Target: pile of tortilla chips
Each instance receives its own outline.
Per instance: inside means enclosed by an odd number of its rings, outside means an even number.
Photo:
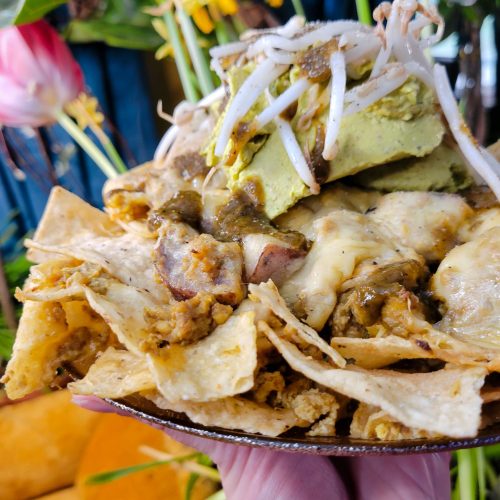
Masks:
[[[210,228],[210,212],[236,200],[223,170],[216,165],[210,171],[201,153],[210,139],[219,112],[209,107],[192,105],[177,114],[177,138],[165,160],[140,166],[107,183],[104,190],[105,211],[100,211],[58,186],[53,190],[38,230],[26,244],[34,265],[25,286],[15,296],[25,304],[12,356],[2,380],[9,397],[15,399],[52,384],[61,368],[81,376],[68,387],[75,393],[113,399],[139,394],[163,409],[184,413],[195,423],[276,437],[295,427],[308,436],[335,436],[347,429],[354,438],[395,440],[408,438],[471,437],[487,422],[487,405],[500,397],[494,373],[500,370],[500,208],[486,191],[479,202],[456,194],[424,192],[381,193],[344,186],[336,182],[313,197],[305,188],[283,209],[272,211],[273,221],[257,218],[255,206],[242,213],[252,230],[245,234],[237,219],[231,219],[234,227],[224,226],[226,240]],[[236,276],[237,292],[225,298],[209,288],[217,279],[196,282],[196,277],[214,275],[210,252],[226,263],[224,278]],[[180,192],[200,201],[202,216],[193,223],[179,218],[179,213],[162,209]],[[290,181],[274,175],[287,172],[266,160],[259,168],[276,181],[288,200]],[[177,325],[182,332],[174,339],[164,334]],[[302,243],[297,247],[289,244],[291,231]],[[433,118],[444,132],[439,113],[432,108]],[[247,184],[259,197],[259,182]],[[191,245],[191,237],[203,240],[204,246]],[[236,162],[231,171],[243,171],[245,166]],[[173,286],[173,269],[182,286]]]
[[[18,298],[25,303],[13,355],[3,380],[9,397],[18,398],[51,383],[60,367],[70,365],[80,371],[84,378],[69,385],[73,392],[108,398],[119,398],[139,392],[161,408],[185,413],[193,422],[275,436],[295,426],[302,427],[311,435],[335,435],[338,419],[352,418],[351,435],[357,437],[391,439],[443,436],[463,437],[476,435],[480,425],[483,401],[480,392],[488,372],[497,368],[499,358],[497,350],[467,344],[433,327],[422,319],[412,318],[418,325],[412,337],[392,335],[368,338],[335,338],[329,345],[316,331],[294,315],[272,281],[250,285],[248,296],[226,321],[201,340],[188,345],[172,344],[160,354],[148,350],[147,339],[152,333],[147,311],[160,311],[175,300],[169,290],[156,276],[152,256],[155,239],[140,236],[61,188],[54,188],[42,221],[33,239],[27,242],[30,258],[36,263],[23,290],[18,290]],[[426,358],[441,360],[447,363],[435,371],[412,373],[384,368],[398,361]],[[352,410],[352,401],[360,404]]]

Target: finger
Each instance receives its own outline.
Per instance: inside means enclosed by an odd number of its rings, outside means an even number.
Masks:
[[[128,412],[124,410],[121,410],[115,406],[96,396],[72,395],[72,401],[79,406],[88,410],[103,413],[114,413],[121,416],[135,419],[150,426],[162,431],[166,430],[164,426],[159,425],[132,415]]]
[[[409,498],[413,500],[440,500],[450,498],[451,487],[449,470],[450,454],[446,453],[433,453],[419,455],[401,456],[367,457],[356,459],[350,459],[350,466],[356,489],[357,494],[356,498],[360,500],[405,500]]]
[[[88,410],[97,412],[106,413],[119,413],[116,408],[111,405],[103,400],[95,396],[72,395],[72,401],[77,405]]]
[[[343,483],[337,472],[327,458],[286,453],[234,445],[206,439],[176,431],[163,429],[174,439],[190,447],[197,449],[210,456],[219,467],[225,492],[228,499],[242,499],[276,500],[285,499],[308,500],[314,496],[315,500],[343,500],[347,498]],[[120,413],[116,408],[97,397],[73,395],[73,402],[92,411]]]
[[[210,456],[218,466],[222,479],[224,490],[228,499],[249,500],[257,499],[262,500],[308,500],[312,498],[316,500],[347,500],[347,495],[342,481],[332,464],[324,457],[293,454],[233,445],[206,439],[173,430],[163,429],[174,439],[190,447],[197,449]],[[93,411],[119,413],[116,408],[97,397],[73,395],[73,401],[78,405]]]
[[[229,444],[210,440],[170,430],[166,432],[173,438],[210,456],[218,466],[222,479],[224,490],[228,499],[249,500],[287,500],[291,499],[298,500],[343,500],[348,498],[343,482],[328,458],[324,457],[289,453]]]

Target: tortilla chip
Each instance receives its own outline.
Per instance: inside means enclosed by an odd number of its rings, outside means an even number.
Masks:
[[[110,237],[121,232],[120,227],[113,222],[107,214],[93,207],[75,195],[56,185],[51,192],[43,216],[33,237],[33,241],[43,246],[55,246],[66,245],[75,240],[80,240],[88,236],[99,236]],[[58,256],[33,248],[28,251],[28,259],[37,264]]]
[[[249,284],[249,290],[251,294],[272,310],[271,311],[296,330],[298,334],[303,341],[316,347],[325,354],[329,356],[338,366],[343,367],[346,365],[344,358],[334,349],[323,340],[313,328],[303,323],[290,311],[273,282],[270,280],[266,283],[260,283],[259,285]]]
[[[81,285],[88,282],[91,278],[99,276],[101,272],[101,268],[96,265],[88,263],[81,264],[79,260],[69,259],[63,257],[56,260],[50,260],[40,264],[32,266],[30,270],[30,274],[24,285],[22,290],[17,289],[15,295],[18,300],[23,302],[30,300],[42,302],[49,301],[59,302],[84,298],[84,291]]]
[[[109,347],[96,361],[90,368],[84,379],[69,384],[68,387],[73,393],[84,395],[94,395],[103,398],[113,398],[118,399],[134,393],[155,389],[155,384],[144,357],[139,357],[125,350],[119,350]]]
[[[125,285],[115,280],[107,280],[102,288],[94,290],[88,287],[84,287],[87,299],[90,305],[106,322],[122,344],[132,353],[136,355],[144,355],[143,346],[149,335],[148,330],[149,326],[145,318],[145,310],[161,307],[161,303],[156,300],[150,292]]]
[[[95,315],[85,300],[61,302],[42,302],[26,301],[16,337],[13,355],[7,366],[6,372],[2,382],[6,384],[7,395],[12,399],[20,398],[34,391],[49,386],[56,376],[56,371],[64,362],[73,362],[77,370],[86,370],[100,349],[104,349],[112,339],[107,325],[99,316]]]
[[[336,337],[331,339],[331,344],[344,358],[352,360],[356,365],[366,369],[370,369],[384,367],[401,360],[410,359],[436,358],[426,343],[419,345],[417,341],[392,335],[385,337],[366,338]]]
[[[152,257],[152,253],[155,245],[154,240],[140,238],[133,234],[123,234],[112,237],[101,236],[87,233],[80,238],[75,237],[66,244],[52,245],[46,245],[34,240],[26,240],[27,247],[54,254],[62,255],[99,265],[112,276],[117,278],[124,283],[151,292],[159,299],[170,300],[171,294],[167,287],[157,279]]]
[[[177,345],[170,346],[162,357],[148,355],[148,361],[159,391],[170,403],[186,400],[197,402],[204,402],[236,395],[250,390],[254,384],[254,373],[257,363],[256,328],[254,322],[255,315],[252,311],[241,314],[233,314],[224,324],[219,326],[209,335],[197,343],[184,347]]]
[[[194,422],[206,426],[215,426],[228,429],[234,429],[252,433],[257,433],[273,437],[280,435],[295,425],[297,420],[292,409],[274,409],[266,405],[257,403],[238,397],[231,397],[211,402],[201,403],[186,402],[170,403],[158,394],[151,394],[146,397],[155,403],[159,408],[184,413]]]
[[[440,434],[431,433],[421,430],[409,428],[398,422],[383,411],[374,406],[361,403],[353,415],[353,419],[350,428],[350,435],[354,438],[369,439],[392,440],[431,438],[438,438]]]
[[[407,330],[407,334],[410,339],[432,354],[435,358],[440,359],[449,363],[460,365],[476,365],[487,366],[489,371],[497,371],[500,367],[500,360],[499,351],[484,348],[464,342],[447,333],[436,329],[428,322],[415,315],[412,310],[406,307],[401,311],[397,318],[398,324]]]
[[[63,344],[69,335],[69,330],[66,324],[64,312],[59,304],[52,302],[37,302],[27,301],[24,305],[23,314],[17,332],[13,353],[1,382],[5,384],[5,389],[9,398],[16,399],[23,397],[36,390],[44,388],[51,383],[55,376],[57,353],[59,346]]]
[[[389,415],[406,426],[453,437],[466,437],[475,436],[479,428],[482,400],[479,393],[487,371],[481,367],[466,368],[450,367],[432,373],[403,373],[386,370],[376,370],[368,371],[358,368],[334,369],[324,363],[306,357],[291,343],[280,338],[267,324],[260,322],[259,327],[283,356],[291,367],[317,383],[365,403],[379,407]]]

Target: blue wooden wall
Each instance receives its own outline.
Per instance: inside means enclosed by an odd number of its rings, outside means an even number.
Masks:
[[[39,135],[30,130],[4,128],[3,133],[12,157],[26,175],[25,181],[18,181],[4,154],[0,154],[0,242],[3,252],[8,255],[17,239],[35,228],[42,213],[51,187],[57,183],[72,191],[97,206],[102,206],[101,191],[105,177],[89,157],[84,154],[57,124],[47,128],[39,129]],[[153,116],[155,107],[151,102],[147,88],[145,70],[140,52],[107,47],[99,44],[73,46],[73,51],[84,72],[87,87],[98,99],[106,116],[113,127],[115,145],[130,168],[152,158],[158,139]],[[14,235],[11,230],[6,232],[7,225],[17,228]],[[43,153],[45,149],[47,158]]]

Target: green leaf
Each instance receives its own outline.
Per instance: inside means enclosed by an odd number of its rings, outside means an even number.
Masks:
[[[46,14],[60,5],[66,3],[66,0],[26,0],[22,1],[18,1],[20,7],[14,21],[16,25],[24,24],[36,21],[44,17]]]
[[[7,361],[10,359],[14,342],[14,334],[10,330],[4,329],[0,329],[0,357]]]
[[[159,47],[163,42],[162,38],[156,33],[151,23],[152,17],[144,13],[145,8],[157,5],[154,0],[107,0],[104,10],[98,10],[92,18],[85,20],[75,20],[70,23],[66,32],[66,36],[71,42],[82,43],[100,41],[112,46],[126,48],[148,50],[153,50]]]
[[[135,473],[152,468],[173,463],[180,463],[191,460],[197,459],[200,455],[200,453],[193,453],[191,454],[185,455],[166,460],[159,460],[140,464],[93,475],[86,479],[86,484],[91,485],[95,485],[104,484]]]
[[[214,463],[210,457],[208,455],[204,454],[200,454],[200,456],[197,460],[198,463],[209,467],[214,465]]]
[[[31,266],[31,262],[26,258],[26,254],[22,252],[22,254],[15,258],[15,259],[4,262],[4,269],[8,285],[12,294],[17,286],[22,286],[23,282],[27,277]]]
[[[192,498],[192,494],[194,490],[194,487],[196,483],[199,478],[199,475],[195,473],[191,473],[188,478],[185,491],[184,500],[191,500]]]
[[[162,40],[151,27],[136,26],[128,24],[110,24],[106,19],[94,19],[96,20],[78,21],[73,21],[69,24],[65,34],[68,40],[75,43],[102,42],[106,43],[111,46],[123,48],[146,50],[155,50],[162,42]]]

